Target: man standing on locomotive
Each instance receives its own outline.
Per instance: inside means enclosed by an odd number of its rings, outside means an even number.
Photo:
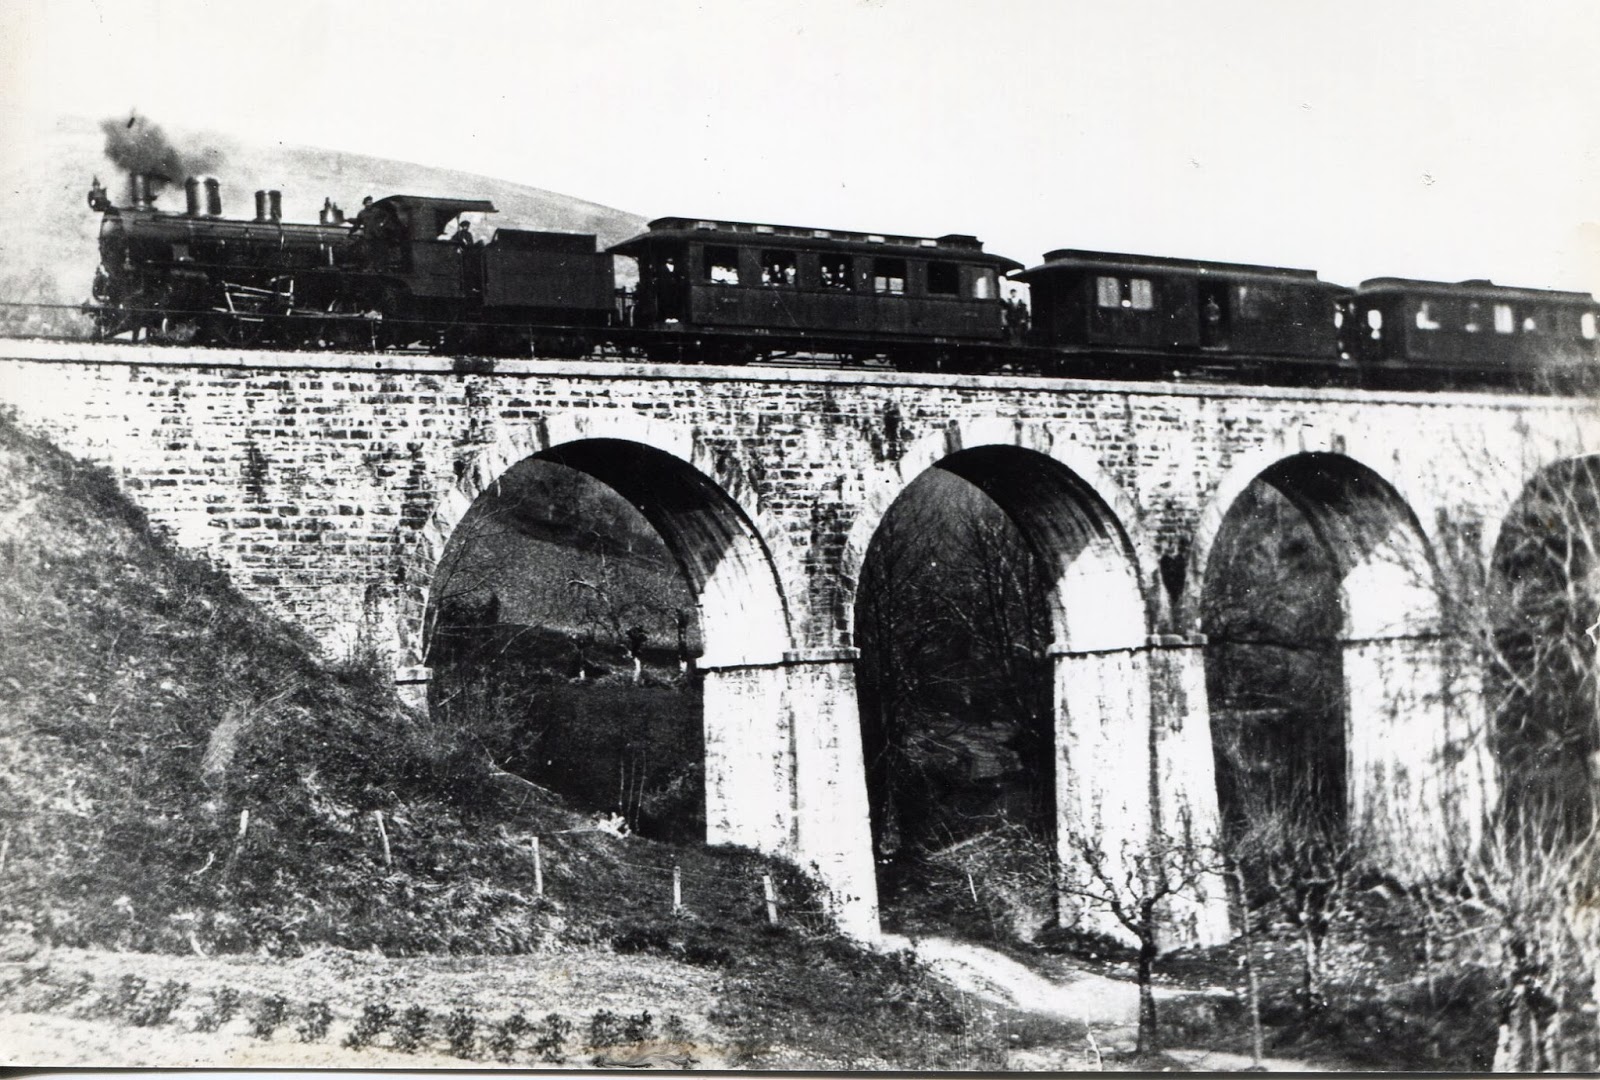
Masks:
[[[1013,287],[1004,307],[1003,316],[1009,340],[1015,344],[1021,344],[1029,327],[1029,311],[1026,302],[1021,299],[1018,290]]]

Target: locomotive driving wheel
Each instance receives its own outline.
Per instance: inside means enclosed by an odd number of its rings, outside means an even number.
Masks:
[[[164,344],[180,345],[191,344],[201,339],[202,335],[201,321],[197,318],[166,317],[162,319],[158,327],[152,335],[154,339]]]
[[[342,351],[374,351],[377,347],[378,329],[381,319],[373,317],[356,302],[339,299],[329,305],[325,318],[318,320],[317,344],[324,348]]]
[[[265,320],[259,316],[246,316],[235,313],[219,313],[210,319],[208,339],[218,344],[244,348],[252,347],[261,342],[264,335]]]

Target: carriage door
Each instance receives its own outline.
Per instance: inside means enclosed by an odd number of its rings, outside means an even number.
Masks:
[[[649,279],[642,283],[647,296],[653,301],[655,322],[682,321],[685,309],[686,271],[687,251],[680,245],[657,250],[643,268]]]
[[[1217,282],[1206,282],[1201,285],[1199,297],[1199,334],[1202,347],[1210,349],[1224,349],[1228,347],[1230,334],[1228,304],[1228,289],[1225,284]]]

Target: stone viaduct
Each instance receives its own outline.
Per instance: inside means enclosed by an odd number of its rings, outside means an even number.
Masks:
[[[430,572],[472,501],[516,463],[538,454],[592,474],[641,508],[666,541],[699,599],[703,639],[708,841],[743,844],[812,865],[833,891],[844,924],[863,936],[876,932],[876,889],[855,687],[854,591],[875,530],[897,496],[926,469],[946,469],[978,485],[1008,511],[1048,569],[1053,623],[1059,832],[1063,838],[1084,830],[1115,850],[1182,821],[1203,832],[1218,818],[1199,609],[1208,560],[1230,505],[1256,479],[1272,484],[1306,513],[1342,576],[1348,807],[1400,866],[1416,867],[1474,824],[1496,781],[1472,674],[1455,670],[1439,597],[1484,579],[1502,519],[1539,470],[1598,448],[1595,403],[1554,397],[1403,393],[821,370],[660,366],[599,362],[502,361],[491,372],[456,372],[448,358],[287,353],[0,341],[0,404],[72,452],[110,465],[132,497],[181,544],[222,564],[247,593],[308,629],[333,656],[366,645],[392,657],[398,679],[415,689],[424,681]],[[1216,891],[1184,914],[1189,935],[1212,941],[1226,934],[1225,906]]]

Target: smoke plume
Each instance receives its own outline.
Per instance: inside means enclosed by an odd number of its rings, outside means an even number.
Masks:
[[[113,118],[102,121],[101,128],[105,135],[104,152],[107,158],[130,175],[147,175],[169,183],[177,183],[190,176],[213,172],[220,163],[221,156],[214,148],[186,154],[172,145],[159,125],[135,113],[126,118]]]

